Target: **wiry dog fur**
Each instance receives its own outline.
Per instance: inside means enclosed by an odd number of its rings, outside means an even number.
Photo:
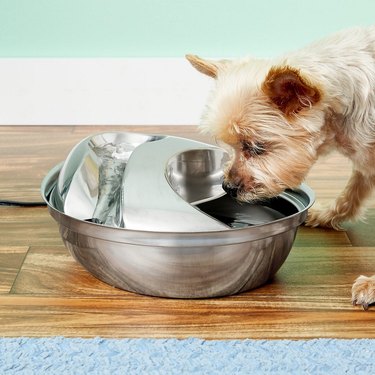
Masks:
[[[352,161],[353,171],[346,187],[329,208],[322,210],[310,210],[306,225],[340,229],[343,222],[361,217],[364,201],[371,195],[375,182],[375,27],[353,29],[338,33],[298,51],[272,60],[248,58],[236,60],[206,60],[194,55],[187,55],[188,59],[197,70],[216,79],[215,84],[203,116],[202,127],[208,130],[219,140],[230,146],[233,156],[225,174],[224,187],[241,201],[250,201],[275,196],[287,188],[295,188],[303,181],[318,157],[336,149]],[[375,302],[375,278],[359,277],[353,287],[353,303],[361,304],[365,307]]]

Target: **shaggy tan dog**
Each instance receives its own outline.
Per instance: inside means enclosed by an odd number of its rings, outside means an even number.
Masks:
[[[351,160],[353,164],[352,176],[344,190],[329,208],[322,210],[311,210],[305,225],[327,227],[339,229],[344,221],[357,219],[361,216],[364,202],[371,194],[375,183],[375,27],[353,29],[336,34],[298,51],[272,60],[247,58],[236,60],[206,60],[194,55],[187,55],[188,60],[198,71],[215,78],[215,85],[203,116],[202,127],[208,130],[219,140],[230,146],[233,156],[225,173],[224,188],[239,200],[248,201],[275,196],[287,188],[295,188],[303,181],[318,157],[336,149]],[[360,304],[365,308],[375,301],[375,277],[369,278],[360,276],[353,286],[353,304]]]

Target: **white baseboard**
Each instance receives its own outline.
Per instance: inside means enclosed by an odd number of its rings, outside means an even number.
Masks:
[[[194,125],[198,123],[211,85],[211,80],[196,71],[183,59],[21,59],[0,59],[0,125]]]

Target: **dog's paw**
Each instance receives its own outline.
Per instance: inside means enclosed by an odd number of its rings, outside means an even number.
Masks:
[[[352,287],[352,301],[353,305],[361,305],[364,310],[368,309],[369,305],[375,303],[375,275],[371,277],[367,277],[360,275],[355,281]]]
[[[310,209],[306,220],[304,225],[311,227],[318,227],[329,228],[337,230],[343,230],[342,226],[343,218],[339,215],[333,210],[329,209],[328,210],[324,210]]]

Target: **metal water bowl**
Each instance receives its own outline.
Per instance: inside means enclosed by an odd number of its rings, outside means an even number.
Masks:
[[[75,146],[64,162],[51,170],[43,181],[41,190],[52,216],[58,223],[63,241],[75,259],[92,274],[106,283],[125,290],[147,295],[178,298],[202,298],[224,296],[242,292],[261,286],[274,275],[285,261],[292,247],[298,227],[305,219],[314,199],[313,191],[305,184],[294,190],[287,190],[275,198],[259,203],[239,203],[224,193],[221,187],[224,164],[229,160],[225,151],[212,145],[177,137],[148,135],[122,132],[98,134],[85,139]]]

